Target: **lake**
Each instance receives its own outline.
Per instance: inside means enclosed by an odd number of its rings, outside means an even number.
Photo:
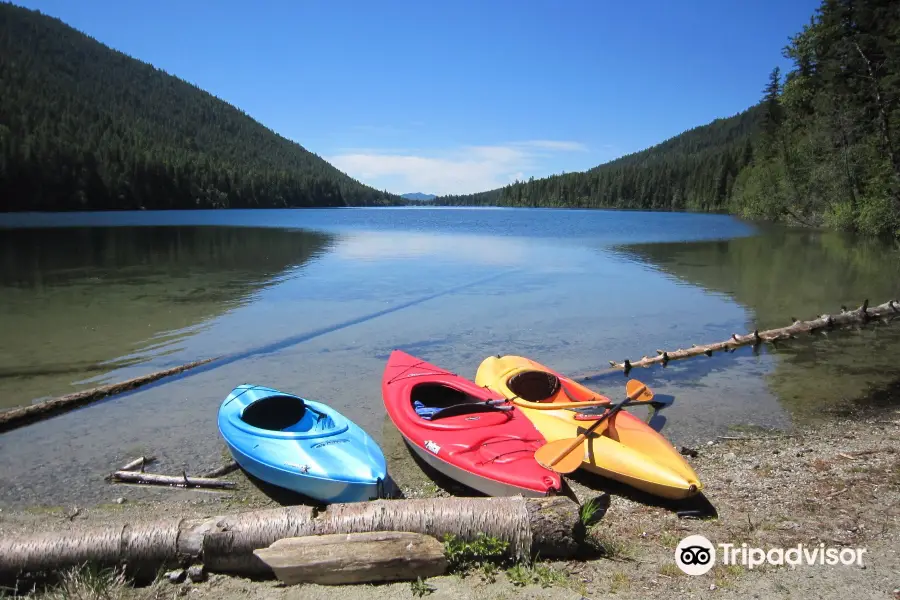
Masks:
[[[758,226],[724,215],[537,209],[439,208],[0,214],[0,408],[7,408],[204,358],[226,356],[219,362],[0,436],[0,505],[96,503],[145,492],[104,484],[102,476],[143,451],[160,457],[153,471],[198,473],[223,464],[223,445],[216,428],[217,407],[235,384],[259,383],[332,404],[382,442],[392,470],[409,469],[408,455],[383,409],[380,376],[390,350],[398,348],[469,378],[488,354],[523,354],[575,377],[605,369],[609,360],[636,359],[656,351],[722,340],[734,333],[787,325],[792,317],[809,318],[869,299],[873,304],[900,297],[900,257],[897,247],[844,235]],[[750,348],[631,372],[659,393],[675,396],[662,431],[674,444],[700,444],[741,424],[783,428],[815,418],[896,379],[900,328],[875,327],[805,339],[755,353]],[[587,382],[615,398],[623,393],[625,378],[617,372]]]

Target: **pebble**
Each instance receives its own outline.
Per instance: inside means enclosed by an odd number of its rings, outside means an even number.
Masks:
[[[714,441],[711,440],[707,442],[707,446],[711,446],[714,445]]]
[[[713,591],[718,588],[717,587],[715,584],[710,584],[709,589],[711,591]]]
[[[127,500],[123,497],[119,497],[114,501],[118,504],[124,504],[126,501]]]
[[[723,457],[724,460],[728,461],[732,461],[736,459],[736,455],[732,452],[727,452]]]
[[[186,574],[184,569],[179,569],[168,572],[165,576],[170,583],[177,584],[183,582],[185,578]]]
[[[187,570],[187,574],[191,581],[191,582],[196,583],[200,582],[205,581],[206,577],[205,569],[203,565],[193,565]]]

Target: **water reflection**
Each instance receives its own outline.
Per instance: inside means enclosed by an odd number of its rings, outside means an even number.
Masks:
[[[178,350],[178,341],[199,331],[210,319],[247,302],[255,294],[322,254],[334,240],[325,233],[213,227],[117,227],[8,230],[0,238],[0,343],[0,408],[21,404],[38,397],[69,392],[87,385],[84,378]]]
[[[455,262],[464,261],[481,265],[516,266],[520,265],[530,258],[529,246],[520,238],[501,238],[483,235],[446,235],[414,233],[393,234],[365,232],[343,238],[335,248],[335,255],[349,261],[376,261],[418,258],[431,258],[438,261],[451,258]]]
[[[790,325],[792,317],[804,319],[839,311],[842,304],[854,309],[867,297],[873,304],[896,298],[900,293],[900,251],[881,241],[840,234],[772,229],[761,236],[738,238],[726,241],[629,245],[618,249],[621,255],[649,264],[671,278],[704,288],[712,293],[726,295],[752,312],[745,331]],[[850,331],[800,339],[769,352],[777,366],[766,378],[772,391],[797,417],[814,418],[826,406],[834,406],[888,384],[897,378],[896,354],[900,347],[900,329],[875,325],[860,331]],[[749,348],[735,353],[750,354]]]

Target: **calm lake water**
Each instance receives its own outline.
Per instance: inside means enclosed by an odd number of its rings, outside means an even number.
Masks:
[[[604,369],[610,361],[723,339],[734,333],[779,326],[871,299],[874,304],[900,296],[900,257],[895,247],[844,236],[755,226],[727,216],[661,213],[528,209],[403,208],[380,209],[160,212],[0,215],[0,409],[212,356],[226,356],[222,361],[77,411],[0,436],[0,505],[100,502],[147,492],[106,485],[101,478],[124,460],[145,451],[159,457],[158,472],[200,472],[223,464],[216,423],[217,406],[236,384],[259,383],[331,403],[381,441],[392,467],[409,459],[381,404],[380,377],[387,356],[395,347],[472,378],[480,361],[490,354],[522,354],[575,376]],[[631,373],[662,393],[676,397],[662,432],[676,444],[702,443],[738,424],[788,428],[896,379],[900,333],[895,326],[800,340],[775,352],[746,349],[711,358],[698,358]],[[625,388],[620,372],[588,383],[615,397]]]

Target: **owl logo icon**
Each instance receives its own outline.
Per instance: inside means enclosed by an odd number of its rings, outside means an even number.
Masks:
[[[676,565],[685,573],[689,575],[701,575],[706,573],[714,567],[715,563],[715,549],[712,543],[708,539],[703,536],[697,535],[691,535],[680,541],[675,551],[675,557]]]

